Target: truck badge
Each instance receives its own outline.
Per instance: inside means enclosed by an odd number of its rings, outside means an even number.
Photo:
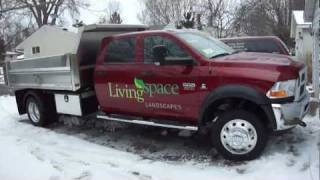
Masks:
[[[195,90],[196,86],[195,83],[188,83],[186,82],[181,85],[183,85],[183,89],[186,90]]]
[[[207,89],[207,85],[204,83],[202,83],[200,89],[205,90]]]

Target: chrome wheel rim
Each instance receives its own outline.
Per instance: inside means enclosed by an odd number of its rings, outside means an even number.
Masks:
[[[220,133],[220,137],[222,144],[226,150],[233,154],[245,154],[251,152],[255,147],[257,143],[257,137],[258,139],[257,133],[255,128],[250,122],[240,119],[234,119],[225,124],[222,129]]]
[[[30,117],[31,121],[33,121],[35,123],[39,123],[40,119],[40,114],[39,109],[36,103],[34,102],[29,102],[28,107],[28,113]]]

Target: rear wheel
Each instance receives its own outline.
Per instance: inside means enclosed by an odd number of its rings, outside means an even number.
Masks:
[[[46,104],[46,99],[44,96],[36,95],[38,94],[28,95],[25,105],[26,105],[26,109],[29,119],[33,125],[43,127],[49,124],[55,120],[56,118],[56,113],[54,107],[48,101]]]
[[[29,118],[33,124],[38,124],[40,121],[40,113],[39,106],[35,100],[34,98],[29,98],[27,104],[27,110]]]
[[[221,115],[214,125],[212,129],[212,140],[214,145],[219,153],[226,159],[234,161],[250,160],[256,158],[261,154],[265,147],[268,138],[268,134],[265,127],[260,118],[259,118],[253,113],[242,110],[232,110],[231,112],[229,111],[222,114]]]

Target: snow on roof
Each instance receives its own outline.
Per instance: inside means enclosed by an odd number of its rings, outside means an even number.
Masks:
[[[41,27],[36,31],[19,44],[17,45],[15,49],[18,50],[24,49],[26,45],[32,39],[37,36],[42,32],[47,35],[50,34],[50,36],[52,36],[58,34],[57,38],[61,37],[61,34],[64,34],[66,36],[77,36],[77,33],[69,31],[65,28],[56,26],[46,25],[44,25]]]
[[[297,25],[304,25],[313,24],[310,22],[305,22],[304,19],[304,11],[298,10],[300,11],[293,11],[293,16]]]
[[[20,55],[21,53],[9,51],[8,51],[3,54],[3,55],[7,56],[14,55]]]

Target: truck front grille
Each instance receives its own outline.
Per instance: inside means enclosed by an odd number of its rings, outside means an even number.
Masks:
[[[297,81],[297,84],[295,96],[295,100],[297,100],[297,101],[301,99],[306,93],[307,75],[307,70],[308,69],[304,68],[299,72],[299,77]]]

